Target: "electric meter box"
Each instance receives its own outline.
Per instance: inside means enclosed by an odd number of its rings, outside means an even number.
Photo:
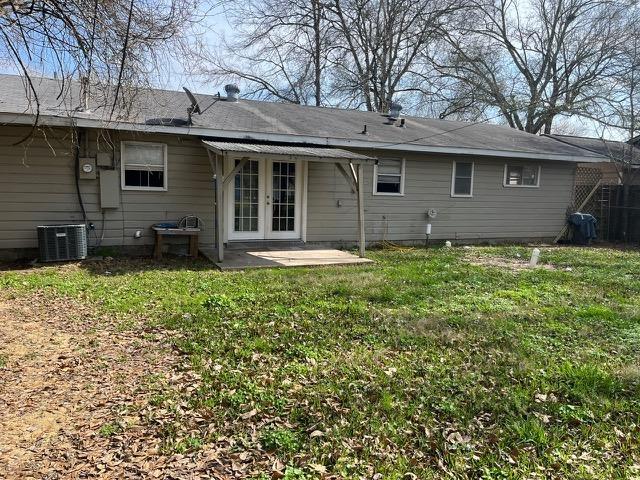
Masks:
[[[79,178],[83,180],[92,179],[96,179],[96,159],[93,157],[86,157],[82,158],[79,158]]]

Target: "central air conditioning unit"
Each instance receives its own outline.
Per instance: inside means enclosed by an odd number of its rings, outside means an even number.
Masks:
[[[83,223],[79,225],[50,225],[37,227],[38,234],[39,256],[40,261],[47,262],[77,260],[85,259],[87,256],[87,240],[86,227]]]

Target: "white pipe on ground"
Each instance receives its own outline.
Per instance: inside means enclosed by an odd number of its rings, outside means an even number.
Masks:
[[[534,267],[537,265],[539,258],[540,254],[540,250],[538,248],[534,248],[530,259],[529,265],[530,267]]]

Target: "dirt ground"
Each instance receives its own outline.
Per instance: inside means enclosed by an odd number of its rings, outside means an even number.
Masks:
[[[180,365],[180,356],[171,350],[166,333],[136,327],[123,329],[117,320],[98,315],[90,306],[64,299],[55,300],[36,293],[27,298],[13,299],[0,296],[0,479],[117,478],[230,478],[223,473],[222,462],[211,452],[201,451],[196,454],[166,454],[162,452],[162,412],[150,422],[150,397],[169,388],[177,391],[196,381]]]

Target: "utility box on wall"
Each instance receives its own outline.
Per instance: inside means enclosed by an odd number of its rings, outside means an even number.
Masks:
[[[83,180],[91,180],[96,178],[96,159],[92,157],[85,157],[79,159],[79,178]]]
[[[100,170],[100,203],[102,209],[115,208],[120,208],[120,184],[118,172],[117,170]]]
[[[105,152],[98,152],[96,156],[97,166],[100,167],[112,167],[112,157],[111,153]]]

